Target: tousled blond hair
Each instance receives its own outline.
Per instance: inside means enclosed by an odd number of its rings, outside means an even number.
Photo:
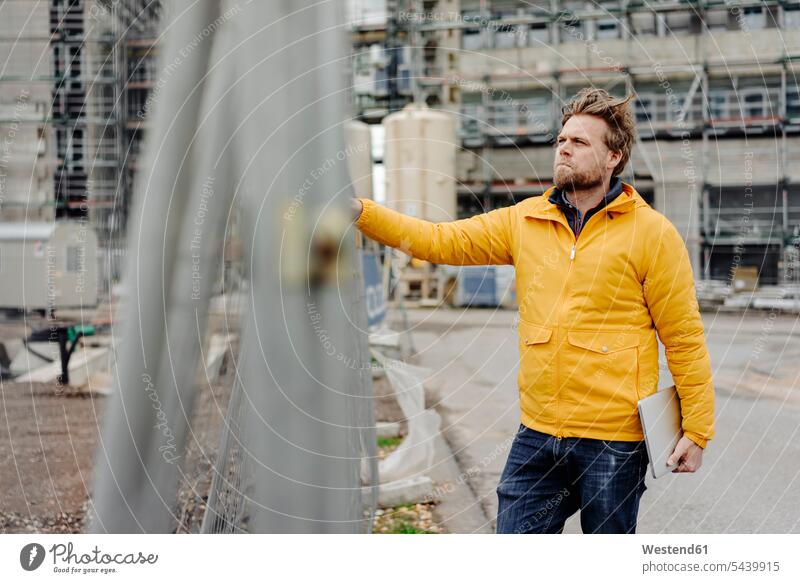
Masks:
[[[615,176],[621,174],[629,160],[631,151],[635,137],[635,120],[628,103],[634,98],[632,94],[622,98],[612,97],[606,89],[590,87],[583,89],[568,103],[562,107],[562,127],[572,116],[580,114],[591,115],[604,119],[608,126],[608,131],[605,137],[605,144],[610,150],[619,152],[623,155],[612,173]]]

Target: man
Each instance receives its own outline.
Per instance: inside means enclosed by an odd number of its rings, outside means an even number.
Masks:
[[[613,99],[604,89],[584,88],[563,110],[562,129],[558,136],[553,170],[554,184],[544,195],[467,219],[437,224],[409,217],[362,198],[354,201],[358,228],[371,238],[437,264],[512,264],[516,267],[521,361],[519,375],[521,422],[497,490],[498,500],[497,533],[559,533],[567,518],[579,510],[583,533],[635,533],[639,502],[644,490],[648,459],[636,404],[658,388],[658,337],[666,348],[667,361],[681,400],[683,435],[668,463],[679,463],[674,472],[695,472],[701,465],[703,449],[714,434],[714,395],[710,362],[687,250],[676,228],[619,177],[630,157],[636,127],[626,99]]]

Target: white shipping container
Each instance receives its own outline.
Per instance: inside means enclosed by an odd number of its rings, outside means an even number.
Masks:
[[[44,310],[93,306],[97,304],[97,236],[86,222],[65,221],[61,222],[21,222],[0,224],[0,278],[4,282],[0,289],[0,308],[30,310]]]

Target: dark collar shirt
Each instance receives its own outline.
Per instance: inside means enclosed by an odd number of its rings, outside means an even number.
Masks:
[[[582,216],[580,212],[569,200],[563,191],[557,187],[554,188],[548,199],[552,203],[556,205],[561,209],[577,239],[583,227],[592,215],[607,205],[623,192],[623,183],[619,176],[611,176],[610,187],[608,192],[600,202],[596,206],[589,210]]]

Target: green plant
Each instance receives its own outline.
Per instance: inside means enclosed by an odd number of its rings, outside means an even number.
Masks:
[[[400,444],[403,438],[399,437],[378,437],[377,443],[378,447],[392,447]]]

